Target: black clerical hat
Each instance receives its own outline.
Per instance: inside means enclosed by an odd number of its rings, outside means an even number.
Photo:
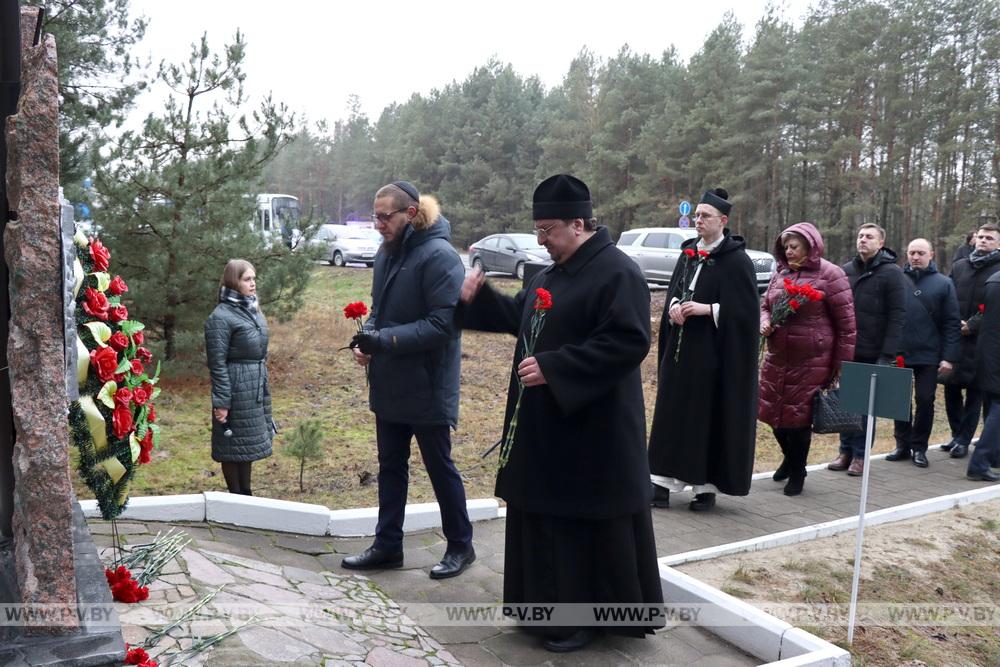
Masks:
[[[587,220],[593,217],[593,207],[589,190],[584,182],[570,175],[558,174],[544,180],[536,187],[533,197],[533,220],[556,219],[570,219],[581,218]]]

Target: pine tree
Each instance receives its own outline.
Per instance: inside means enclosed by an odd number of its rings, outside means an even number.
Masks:
[[[250,224],[262,169],[287,142],[294,122],[283,106],[266,99],[249,115],[242,113],[245,44],[239,32],[221,56],[210,51],[205,35],[193,48],[187,64],[161,66],[158,78],[173,91],[160,113],[148,115],[140,132],[125,132],[94,166],[100,209],[94,217],[103,230],[101,234],[134,292],[143,296],[131,306],[162,341],[165,359],[174,358],[180,349],[199,346],[201,326],[217,300],[219,278],[228,259],[238,257],[249,260],[256,267],[260,302],[268,316],[284,317],[300,307],[311,264],[307,253],[291,252],[279,243],[272,245],[256,234]]]

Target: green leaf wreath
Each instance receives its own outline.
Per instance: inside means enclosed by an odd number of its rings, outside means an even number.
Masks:
[[[117,517],[128,503],[129,484],[138,466],[150,462],[150,451],[158,444],[159,436],[154,401],[161,391],[156,386],[160,370],[158,361],[154,373],[148,371],[153,360],[153,354],[144,346],[144,324],[129,317],[121,296],[129,290],[124,280],[109,273],[110,253],[98,239],[88,239],[79,230],[73,239],[76,250],[74,295],[76,306],[79,400],[70,403],[69,426],[72,440],[79,450],[79,472],[97,499],[102,517],[107,520]]]

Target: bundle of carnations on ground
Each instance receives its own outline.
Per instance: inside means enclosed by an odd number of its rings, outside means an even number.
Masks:
[[[123,566],[119,566],[114,570],[107,568],[105,569],[106,578],[111,589],[112,595],[115,601],[127,603],[133,603],[146,600],[149,594],[148,587],[139,585],[137,581],[133,578],[130,571]]]
[[[153,355],[144,345],[144,325],[130,316],[121,298],[130,290],[122,277],[109,273],[111,254],[98,238],[86,238],[79,230],[74,238],[77,254],[74,264],[77,334],[77,375],[80,398],[70,404],[69,423],[71,436],[80,453],[79,468],[82,477],[96,498],[103,518],[109,520],[118,516],[127,503],[129,482],[138,465],[150,462],[150,452],[158,442],[159,434],[153,401],[158,395],[159,364],[150,372]]]
[[[771,308],[771,315],[770,319],[772,330],[782,325],[807,302],[823,300],[824,296],[823,292],[818,290],[808,283],[799,286],[786,277],[783,282],[785,292]],[[762,358],[766,341],[766,337],[761,337],[760,348],[760,354]]]

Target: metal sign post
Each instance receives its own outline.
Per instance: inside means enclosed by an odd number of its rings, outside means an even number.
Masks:
[[[859,511],[849,612],[847,642],[850,646],[853,640],[860,575],[865,516],[869,481],[871,450],[874,436],[875,420],[876,416],[899,420],[910,420],[910,403],[912,395],[913,373],[911,369],[849,362],[843,364],[841,386],[842,408],[848,412],[868,415]]]

